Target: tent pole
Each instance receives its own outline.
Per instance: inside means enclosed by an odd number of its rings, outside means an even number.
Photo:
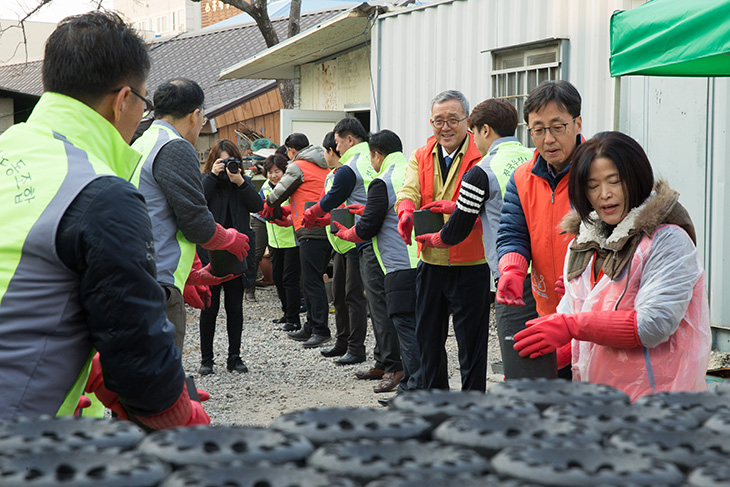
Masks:
[[[621,92],[621,76],[615,77],[614,90],[614,98],[613,121],[613,131],[619,131],[620,119]]]

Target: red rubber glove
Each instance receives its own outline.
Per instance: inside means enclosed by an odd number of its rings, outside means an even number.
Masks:
[[[281,215],[282,219],[283,219],[291,215],[291,206],[287,205],[288,206],[282,206],[280,207],[281,211]]]
[[[183,392],[173,406],[162,412],[148,417],[136,417],[140,422],[151,429],[159,429],[200,424],[210,424],[210,419],[200,403],[190,400],[187,390],[187,385],[183,383]],[[122,405],[117,394],[105,388],[98,352],[92,361],[90,374],[85,387],[85,392],[94,393],[104,406],[116,413],[120,419],[129,420],[129,415]],[[210,395],[204,390],[196,389],[201,402],[209,399]]]
[[[406,245],[411,245],[412,241],[411,237],[413,230],[413,213],[415,210],[415,204],[409,200],[402,200],[397,209],[399,221],[397,226],[397,230]]]
[[[227,276],[219,277],[212,275],[209,264],[203,267],[201,262],[196,252],[191,271],[186,281],[186,285],[201,285],[205,286],[212,285],[217,285],[230,280],[238,276],[229,273]]]
[[[210,250],[227,250],[241,260],[248,255],[249,245],[249,237],[233,228],[227,229],[216,222],[216,231],[214,235],[209,241],[202,245],[203,248]]]
[[[559,276],[555,283],[555,287],[554,289],[557,294],[561,297],[565,295],[565,293],[564,276],[562,275],[560,276]]]
[[[498,267],[500,275],[497,289],[496,302],[510,306],[526,306],[523,297],[523,285],[526,277],[528,266],[526,259],[520,254],[515,252],[511,252],[504,255],[499,261]]]
[[[454,212],[456,208],[456,202],[448,200],[437,200],[423,206],[420,210],[425,210],[427,209],[434,213],[446,214],[450,214]]]
[[[273,220],[271,223],[273,223],[277,225],[277,226],[286,227],[290,227],[294,224],[290,216],[286,216],[288,217],[282,217],[282,219]]]
[[[329,213],[328,213],[323,216],[323,217],[315,219],[313,225],[313,227],[324,227],[330,224],[331,222],[331,217]]]
[[[450,245],[443,243],[440,236],[440,232],[434,232],[436,233],[423,234],[415,237],[415,240],[425,246],[429,247],[442,249],[451,247]]]
[[[325,216],[326,212],[320,207],[319,203],[318,203],[306,210],[303,215],[302,221],[302,225],[308,229],[312,229],[315,225],[315,220],[316,220]]]
[[[572,345],[573,344],[569,343],[559,348],[556,350],[557,362],[557,369],[559,370],[571,364],[572,360]]]
[[[183,296],[185,303],[197,309],[205,309],[211,306],[211,293],[209,287],[204,285],[185,285],[183,291]]]
[[[641,346],[637,331],[636,310],[622,310],[620,311],[606,311],[584,312],[572,314],[561,314],[557,313],[531,320],[526,323],[527,328],[514,335],[515,342],[514,349],[518,351],[520,356],[534,358],[551,352],[569,343],[573,339],[592,342],[601,345],[616,348],[631,348]]]
[[[274,207],[270,205],[266,200],[263,208],[259,213],[260,216],[265,219],[269,219],[273,217]]]
[[[343,240],[355,243],[360,243],[364,241],[357,234],[354,226],[348,229],[348,228],[338,222],[335,221],[334,224],[337,227],[338,231],[333,233],[333,235]]]
[[[129,420],[129,415],[122,405],[117,394],[106,389],[103,378],[99,353],[97,353],[92,360],[90,373],[83,392],[94,393],[105,407],[115,412],[120,419]]]
[[[182,426],[205,425],[210,424],[210,418],[204,409],[201,403],[190,399],[187,389],[187,384],[184,384],[182,393],[174,404],[170,408],[160,413],[151,416],[141,417],[136,417],[139,422],[151,429],[158,430]],[[198,390],[199,397],[201,391]]]
[[[77,406],[72,416],[79,417],[82,415],[82,410],[91,406],[91,400],[86,396],[82,394],[79,399]]]
[[[365,208],[365,205],[357,204],[353,204],[345,207],[351,214],[362,216],[364,212]]]

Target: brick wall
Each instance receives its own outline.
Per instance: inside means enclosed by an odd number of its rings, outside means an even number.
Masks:
[[[219,0],[201,0],[200,4],[201,8],[201,29],[244,12]]]

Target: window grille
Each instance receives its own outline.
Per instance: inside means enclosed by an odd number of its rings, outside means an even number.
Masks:
[[[523,111],[524,103],[530,91],[544,80],[555,80],[560,79],[561,58],[560,41],[556,41],[546,44],[529,46],[518,48],[510,48],[492,52],[493,60],[492,80],[493,92],[493,97],[508,99],[517,109],[519,122],[515,136],[527,147],[534,147],[527,131],[527,125],[523,118]]]

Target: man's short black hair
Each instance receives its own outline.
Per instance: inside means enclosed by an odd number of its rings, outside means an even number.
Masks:
[[[350,135],[362,142],[368,142],[368,134],[361,122],[355,118],[344,118],[335,125],[333,132],[340,137],[344,138]]]
[[[387,129],[384,129],[371,135],[369,143],[369,148],[371,152],[377,152],[385,157],[394,152],[402,152],[403,149],[402,142],[398,135],[392,131]]]
[[[573,117],[577,117],[581,115],[581,97],[578,91],[570,82],[562,80],[544,80],[529,93],[523,108],[523,115],[525,122],[529,124],[528,118],[530,113],[536,112],[543,108],[550,102],[555,102],[560,108],[564,108]]]
[[[184,78],[174,78],[163,83],[157,87],[154,94],[155,118],[158,119],[169,116],[175,119],[181,119],[197,109],[202,109],[204,102],[204,93],[201,87],[194,81]]]
[[[284,144],[287,148],[291,148],[300,151],[310,145],[309,141],[305,134],[301,133],[291,133],[286,139]]]
[[[518,117],[517,112],[513,105],[505,100],[492,98],[482,102],[475,106],[467,121],[468,125],[472,130],[477,129],[481,129],[483,125],[487,125],[501,137],[514,136],[518,122]]]
[[[334,132],[328,132],[325,136],[323,140],[322,146],[325,151],[330,150],[338,156],[342,156],[337,149],[337,145],[334,136]]]
[[[569,197],[571,205],[578,213],[584,221],[594,209],[588,199],[586,189],[590,173],[591,164],[598,158],[608,158],[616,165],[627,202],[627,211],[642,204],[650,196],[654,183],[653,171],[649,160],[645,152],[638,142],[629,136],[620,132],[608,132],[598,133],[592,138],[578,146],[574,154],[569,177]]]
[[[76,99],[90,106],[95,104],[115,89],[129,84],[136,88],[143,87],[150,68],[150,61],[146,45],[140,36],[115,13],[107,11],[95,11],[80,15],[68,17],[62,20],[46,42],[42,71],[44,91],[63,94]]]

